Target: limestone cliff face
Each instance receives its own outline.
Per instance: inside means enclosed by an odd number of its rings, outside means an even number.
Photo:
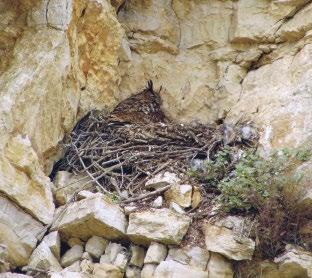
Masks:
[[[282,146],[295,146],[312,141],[312,2],[304,0],[193,0],[129,0],[125,1],[91,0],[2,0],[0,5],[0,191],[2,198],[11,200],[31,217],[35,227],[51,223],[54,210],[50,180],[46,177],[57,154],[58,145],[79,118],[92,108],[111,110],[116,104],[144,86],[147,79],[152,79],[157,87],[161,85],[166,89],[162,92],[163,108],[168,117],[181,122],[192,121],[209,122],[223,118],[227,121],[232,122],[244,117],[255,121],[262,131],[260,140],[265,151]],[[20,259],[12,263],[22,265],[32,248],[26,248]],[[12,227],[13,221],[7,223],[7,237],[17,227]],[[37,231],[30,229],[33,247]],[[19,219],[22,211],[11,217]]]

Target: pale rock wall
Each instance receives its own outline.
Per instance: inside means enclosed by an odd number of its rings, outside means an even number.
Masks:
[[[57,156],[58,146],[65,134],[71,130],[79,116],[91,108],[111,108],[118,102],[114,97],[118,82],[118,58],[123,31],[116,17],[115,9],[108,1],[66,0],[43,0],[9,1],[5,0],[0,2],[0,49],[1,53],[0,74],[0,193],[30,216],[35,225],[51,224],[55,208],[52,195],[52,184],[46,175],[50,172],[53,161]],[[0,244],[9,245],[10,249],[15,251],[9,252],[9,259],[12,265],[25,265],[36,242],[23,251],[18,240],[11,242],[10,231],[15,231],[15,213],[12,209],[12,221],[5,220],[9,213],[0,216],[3,233],[0,237]],[[26,237],[39,239],[37,229],[28,229]],[[116,2],[115,7],[121,4]]]
[[[312,71],[312,2],[307,0],[134,0],[129,1],[111,0],[2,0],[0,7],[0,193],[30,216],[38,225],[51,223],[54,210],[50,180],[46,177],[58,155],[58,147],[65,134],[71,130],[77,120],[92,108],[110,110],[119,102],[143,87],[148,79],[152,79],[157,87],[163,86],[162,97],[164,111],[169,118],[183,122],[197,121],[209,122],[224,118],[229,122],[235,122],[241,118],[253,120],[260,127],[261,133],[260,141],[265,152],[277,147],[294,146],[312,142],[312,85],[311,81]],[[8,220],[5,224],[8,231],[15,229]],[[0,237],[0,243],[7,240]]]
[[[130,61],[121,62],[122,81],[120,86],[123,98],[143,86],[146,79],[151,78],[166,89],[162,94],[164,102],[163,107],[169,117],[181,121],[193,121],[210,122],[226,116],[227,121],[234,122],[241,118],[254,120],[263,131],[261,141],[266,151],[276,147],[287,146],[297,146],[309,140],[312,131],[310,105],[311,98],[309,77],[311,65],[309,55],[312,4],[308,1],[275,1],[265,0],[223,1],[130,1],[119,14],[119,19],[126,31],[131,52]]]

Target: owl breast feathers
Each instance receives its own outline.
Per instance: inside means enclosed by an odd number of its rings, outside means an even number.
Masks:
[[[140,124],[149,123],[162,122],[166,119],[161,109],[161,101],[159,93],[154,91],[152,81],[148,81],[147,87],[141,92],[130,97],[119,103],[113,111],[110,116],[110,121],[126,123],[142,123]]]

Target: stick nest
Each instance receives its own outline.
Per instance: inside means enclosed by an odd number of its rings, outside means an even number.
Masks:
[[[185,177],[191,161],[196,158],[205,159],[212,159],[216,153],[223,148],[226,143],[244,148],[254,143],[250,140],[243,140],[240,135],[240,124],[228,130],[225,125],[181,124],[168,122],[162,123],[135,124],[112,122],[109,116],[97,111],[92,111],[80,121],[65,141],[65,157],[58,163],[57,170],[66,170],[78,174],[87,174],[102,192],[109,194],[119,195],[119,199],[126,201],[133,200],[146,192],[144,185],[147,179],[162,171],[170,171]],[[126,198],[123,192],[127,191]]]

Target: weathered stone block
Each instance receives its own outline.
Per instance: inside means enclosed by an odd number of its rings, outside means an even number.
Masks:
[[[44,230],[44,226],[22,210],[10,201],[2,196],[0,196],[0,243],[5,245],[7,249],[7,258],[12,267],[19,266],[23,266],[27,264],[30,256],[37,243],[37,240],[41,238]]]
[[[237,260],[244,260],[248,259],[249,261],[252,257],[255,249],[255,242],[252,240],[243,236],[235,235],[234,231],[222,226],[218,226],[210,223],[205,223],[203,226],[203,230],[205,237],[206,246],[208,250],[214,252],[219,253],[230,259]]]
[[[146,245],[153,241],[154,241],[166,244],[179,244],[182,240],[187,231],[190,224],[191,220],[188,216],[184,216],[173,212],[168,209],[153,209],[148,211],[138,212],[130,214],[129,221],[129,225],[127,231],[127,233],[132,241],[139,244],[144,244]]]
[[[62,211],[63,207],[58,208],[56,212],[56,221],[51,228],[53,230],[58,230],[64,238],[77,237],[86,240],[92,236],[101,236],[110,239],[114,239],[122,237],[124,234],[126,229],[127,223],[126,217],[118,205],[114,204],[108,200],[101,194],[97,194],[92,197],[71,204],[67,207],[66,212],[62,214],[58,219],[57,216]]]

